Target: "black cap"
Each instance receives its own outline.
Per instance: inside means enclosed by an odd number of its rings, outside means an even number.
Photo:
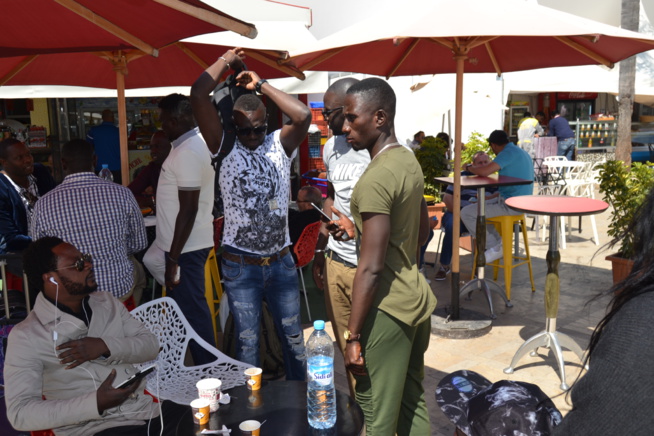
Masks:
[[[508,143],[509,141],[508,136],[505,131],[501,130],[494,130],[490,135],[488,139],[489,144],[492,143],[499,145],[504,145]]]
[[[487,435],[496,436],[522,434],[546,436],[550,434],[553,428],[561,422],[562,416],[550,399],[538,386],[529,383],[504,380],[492,383],[481,375],[472,371],[461,370],[450,374],[442,379],[436,390],[436,399],[444,414],[463,432],[468,436]]]

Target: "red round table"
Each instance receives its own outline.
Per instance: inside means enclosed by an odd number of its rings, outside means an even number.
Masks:
[[[503,371],[508,374],[513,373],[515,366],[524,355],[531,351],[533,356],[539,347],[550,348],[557,360],[561,378],[561,390],[567,390],[562,347],[570,350],[577,354],[580,360],[583,360],[583,351],[573,339],[566,335],[556,331],[556,322],[560,290],[558,267],[560,260],[560,254],[558,248],[558,239],[559,217],[564,216],[577,216],[599,214],[608,208],[608,204],[604,201],[583,197],[555,196],[544,196],[532,195],[526,196],[513,197],[506,200],[506,205],[520,212],[538,215],[547,215],[551,217],[549,233],[549,244],[546,258],[548,269],[545,288],[545,300],[546,326],[545,330],[528,339],[518,350],[514,356],[509,367]]]

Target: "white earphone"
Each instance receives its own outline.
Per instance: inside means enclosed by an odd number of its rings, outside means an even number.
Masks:
[[[50,282],[56,285],[58,285],[58,282],[54,279],[55,278],[51,276],[49,279]]]

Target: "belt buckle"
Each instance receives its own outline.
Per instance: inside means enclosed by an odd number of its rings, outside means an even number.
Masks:
[[[261,260],[261,266],[269,266],[270,264],[271,257],[262,257]]]

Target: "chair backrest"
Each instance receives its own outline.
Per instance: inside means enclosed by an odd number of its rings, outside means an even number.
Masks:
[[[548,156],[544,157],[544,159],[545,162],[552,161],[567,161],[568,159],[564,156]]]
[[[303,267],[313,260],[320,230],[321,222],[320,220],[307,226],[303,231],[293,249],[297,259],[296,267]]]
[[[222,389],[226,390],[238,385],[244,384],[245,380],[243,370],[252,366],[233,359],[221,352],[201,338],[191,327],[175,301],[168,297],[162,297],[139,306],[130,313],[138,319],[153,333],[157,336],[161,349],[156,361],[143,363],[139,367],[144,367],[153,363],[157,363],[157,371],[147,377],[147,387],[150,392],[157,394],[160,399],[170,399],[181,404],[187,404],[197,397],[196,381],[206,377],[213,377],[220,378],[222,382]],[[210,353],[216,356],[216,360],[206,364],[189,367],[184,364],[185,355],[191,339]]]

